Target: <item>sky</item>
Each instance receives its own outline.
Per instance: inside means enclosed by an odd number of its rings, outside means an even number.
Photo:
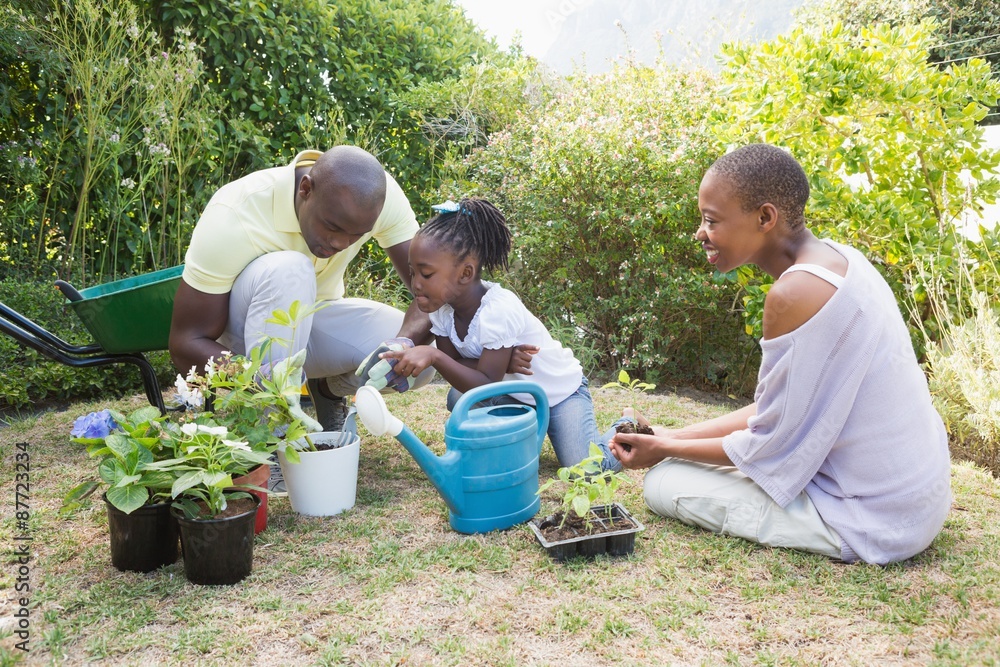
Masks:
[[[593,73],[607,70],[610,63],[630,49],[637,61],[650,63],[661,57],[667,62],[713,67],[718,46],[729,39],[769,39],[791,25],[792,13],[805,0],[770,0],[766,3],[748,0],[453,0],[472,21],[496,40],[501,48],[507,48],[518,33],[524,51],[562,74],[568,74],[578,65]]]
[[[591,0],[456,0],[456,4],[464,9],[468,17],[491,36],[496,38],[501,48],[509,47],[516,32],[521,31],[521,44],[528,55],[542,59],[555,39],[560,25],[570,14],[580,8],[592,4]]]

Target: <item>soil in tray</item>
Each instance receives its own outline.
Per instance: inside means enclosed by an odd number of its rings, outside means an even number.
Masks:
[[[552,543],[584,536],[597,535],[604,533],[633,529],[638,527],[631,519],[621,516],[615,517],[613,524],[606,515],[592,517],[588,528],[584,519],[571,512],[564,524],[562,524],[564,512],[557,512],[556,514],[546,517],[536,525],[548,543]]]

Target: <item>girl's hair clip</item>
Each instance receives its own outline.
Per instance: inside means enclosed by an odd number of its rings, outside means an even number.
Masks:
[[[431,208],[439,213],[454,213],[459,212],[460,208],[459,204],[449,199],[445,202],[440,204],[432,205]]]

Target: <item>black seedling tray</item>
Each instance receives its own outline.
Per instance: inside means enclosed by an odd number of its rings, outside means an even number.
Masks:
[[[627,519],[633,523],[634,527],[610,530],[596,534],[587,534],[574,530],[578,536],[550,542],[543,535],[540,529],[558,524],[559,518],[552,516],[532,520],[528,524],[534,533],[538,541],[552,558],[558,561],[564,561],[577,556],[592,558],[602,554],[613,556],[621,556],[633,553],[635,544],[635,535],[645,527],[619,504],[615,503],[610,506],[611,522],[607,517],[607,506],[595,506],[590,509],[590,523],[600,526],[616,526],[619,522]]]

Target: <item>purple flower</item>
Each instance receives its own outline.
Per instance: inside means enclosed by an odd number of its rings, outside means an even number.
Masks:
[[[104,438],[119,427],[111,415],[109,410],[105,409],[98,412],[93,412],[76,419],[71,434],[72,437],[83,438]]]

